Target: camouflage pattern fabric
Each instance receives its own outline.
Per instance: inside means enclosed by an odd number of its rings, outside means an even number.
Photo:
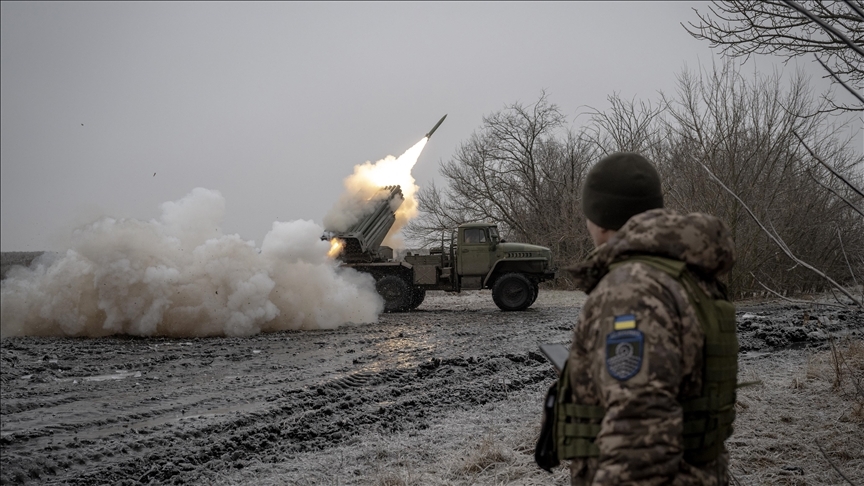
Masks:
[[[640,262],[622,264],[609,272],[610,264],[626,259],[628,254],[656,255],[684,261],[700,280],[700,284],[709,295],[719,296],[717,276],[729,271],[734,263],[733,241],[728,230],[716,217],[697,213],[682,215],[666,209],[655,209],[634,216],[586,261],[568,269],[580,288],[590,293],[575,327],[569,359],[574,403],[604,406],[606,413],[595,443],[600,449],[600,457],[571,460],[571,483],[575,485],[639,484],[712,485],[728,484],[728,456],[726,452],[712,462],[696,466],[683,461],[683,413],[680,403],[701,394],[704,334],[684,288],[666,273]]]

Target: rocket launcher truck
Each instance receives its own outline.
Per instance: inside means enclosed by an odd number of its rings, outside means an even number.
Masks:
[[[466,290],[491,289],[494,303],[503,311],[520,311],[532,306],[538,295],[540,283],[554,278],[551,251],[545,247],[527,244],[506,242],[500,238],[497,225],[490,223],[467,223],[442,234],[441,247],[429,249],[429,255],[408,251],[400,260],[394,259],[393,249],[381,244],[395,221],[395,212],[403,201],[401,186],[385,186],[368,200],[365,215],[346,231],[326,230],[321,239],[330,241],[337,237],[342,245],[338,258],[343,266],[367,273],[375,278],[377,291],[383,298],[386,312],[402,312],[417,308],[423,301],[427,290],[454,292]]]

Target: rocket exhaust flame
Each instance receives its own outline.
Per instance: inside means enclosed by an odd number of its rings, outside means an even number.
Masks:
[[[330,240],[331,247],[327,254],[329,258],[334,259],[338,257],[344,247],[344,242],[338,238],[334,238]]]

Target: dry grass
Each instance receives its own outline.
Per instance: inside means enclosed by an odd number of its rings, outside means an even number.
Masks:
[[[864,342],[860,341],[854,341],[854,346],[850,346],[848,357],[848,361],[852,363],[851,367],[853,375],[851,377],[858,385],[856,387],[857,397],[857,401],[853,408],[852,416],[857,423],[864,423],[864,392],[862,392],[862,380],[864,380]]]
[[[818,383],[830,381],[831,385],[831,392],[841,398],[850,402],[850,413],[839,418],[843,421],[851,421],[857,423],[864,423],[864,341],[847,337],[836,341],[832,338],[829,342],[830,350],[812,354],[808,358],[805,376],[808,381]]]
[[[374,484],[377,486],[409,486],[422,483],[417,482],[412,476],[411,471],[406,471],[397,473],[391,472],[379,473]]]
[[[849,384],[854,388],[854,392],[860,399],[864,399],[864,389],[862,389],[862,376],[864,376],[864,342],[847,338],[837,344],[832,338],[831,343],[831,354],[832,366],[835,372],[834,386],[838,389],[843,390],[845,384]]]
[[[553,475],[539,469],[534,462],[534,447],[539,431],[539,416],[537,412],[542,396],[538,393],[536,398],[530,395],[525,395],[516,403],[510,404],[495,412],[506,414],[492,420],[498,422],[497,426],[489,429],[480,439],[467,442],[446,459],[451,471],[443,478],[443,484],[464,485],[482,484],[487,485],[510,484],[528,485],[569,484],[569,474],[565,467],[560,467]]]
[[[859,339],[838,340],[835,347],[818,351],[783,351],[741,362],[740,380],[749,381],[757,375],[763,384],[740,389],[734,434],[727,443],[732,458],[731,467],[739,485],[780,484],[846,484],[843,476],[854,478],[864,477],[864,436],[861,425],[861,397],[854,383],[861,378],[864,367],[864,343]]]
[[[503,444],[488,436],[483,438],[477,446],[464,458],[464,462],[458,469],[458,474],[463,475],[475,475],[486,471],[497,466],[500,467],[513,464],[512,454],[505,448]]]

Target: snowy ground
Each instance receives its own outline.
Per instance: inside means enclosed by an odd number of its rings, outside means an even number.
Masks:
[[[336,330],[281,332],[242,338],[171,339],[163,338],[6,338],[0,344],[1,484],[336,484],[417,485],[436,484],[568,484],[568,476],[563,467],[551,475],[533,465],[533,445],[539,429],[541,398],[555,373],[536,348],[543,342],[569,344],[573,322],[585,295],[577,292],[543,291],[532,309],[519,313],[500,313],[486,291],[453,295],[431,292],[416,313],[382,315],[378,323],[343,327]],[[864,475],[864,320],[861,312],[774,302],[740,304],[738,321],[742,347],[740,380],[761,382],[739,391],[737,430],[728,443],[736,484],[846,484],[840,473],[859,483]],[[831,335],[842,358],[839,384],[830,346]]]

